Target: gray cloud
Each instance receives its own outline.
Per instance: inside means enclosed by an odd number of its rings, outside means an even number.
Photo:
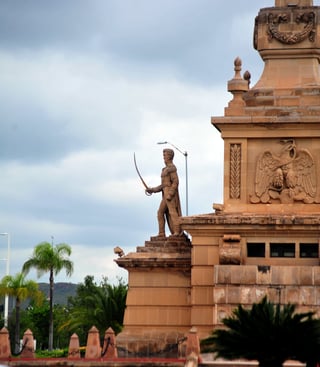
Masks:
[[[67,2],[61,1],[50,2],[5,0],[0,3],[0,39],[2,46],[7,49],[50,49],[73,50],[81,53],[96,54],[103,58],[109,58],[125,71],[138,76],[160,74],[173,75],[199,83],[212,83],[227,76],[224,74],[226,57],[231,52],[235,52],[235,58],[241,50],[245,57],[251,50],[251,44],[241,42],[241,35],[246,35],[248,30],[253,31],[254,17],[260,7],[273,5],[271,0],[266,0],[254,5],[248,0],[243,0],[231,4],[207,0],[193,1],[168,0],[160,2],[144,0],[138,0],[134,2],[112,0],[108,1],[94,0],[89,2],[71,0]],[[232,42],[239,36],[240,42]],[[232,28],[236,21],[237,29]]]
[[[37,243],[54,238],[54,242],[68,242],[74,249],[73,255],[77,270],[71,281],[82,281],[86,274],[101,276],[101,271],[111,272],[113,277],[120,270],[114,267],[112,249],[116,244],[131,252],[157,231],[156,213],[160,196],[146,197],[133,166],[133,151],[137,154],[138,161],[146,181],[151,185],[158,185],[162,164],[162,147],[156,142],[166,140],[188,152],[189,186],[189,215],[211,212],[212,202],[222,202],[223,172],[223,143],[218,132],[210,125],[210,115],[223,115],[224,108],[231,98],[227,91],[227,81],[233,77],[233,60],[239,55],[243,61],[243,71],[249,69],[254,80],[258,80],[263,65],[252,45],[253,21],[260,7],[273,6],[273,0],[258,1],[166,0],[160,2],[147,0],[90,0],[23,1],[3,0],[0,4],[0,115],[1,127],[0,150],[0,231],[12,234],[12,272],[18,271]],[[185,205],[185,157],[177,151],[175,160],[180,176],[180,194],[184,211]],[[0,238],[0,253],[2,248],[4,238]]]

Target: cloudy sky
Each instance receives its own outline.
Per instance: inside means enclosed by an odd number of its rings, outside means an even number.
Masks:
[[[262,73],[263,63],[252,45],[254,19],[260,8],[274,6],[274,0],[133,0],[27,0],[1,0],[0,5],[0,116],[1,131],[0,152],[0,232],[11,234],[10,274],[17,273],[40,241],[71,244],[74,274],[68,279],[62,271],[56,281],[82,282],[86,275],[94,275],[97,281],[106,275],[112,282],[118,275],[126,280],[127,272],[114,263],[113,247],[121,246],[127,254],[157,233],[156,213],[160,200],[160,194],[147,197],[134,169],[133,156],[135,151],[140,170],[149,186],[159,185],[163,162],[161,141],[167,141],[188,153],[189,215],[210,213],[214,202],[222,202],[223,166],[223,143],[219,134],[210,123],[210,116],[221,116],[231,96],[227,91],[227,81],[234,76],[233,61],[238,56],[243,60],[243,71],[250,70],[253,85]],[[185,156],[176,150],[175,162],[178,168],[182,206],[185,215]],[[0,276],[5,275],[7,235],[0,237]],[[49,281],[46,274],[39,281]]]

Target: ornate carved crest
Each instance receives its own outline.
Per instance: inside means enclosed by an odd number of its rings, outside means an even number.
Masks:
[[[298,149],[294,139],[284,139],[280,141],[281,147],[280,151],[276,153],[270,150],[266,150],[258,157],[255,176],[255,192],[250,199],[251,203],[270,203],[279,201],[282,203],[291,203],[295,202],[314,203],[316,198],[316,169],[314,160],[310,152],[306,149]]]
[[[268,32],[269,40],[270,42],[273,38],[284,44],[295,44],[301,42],[307,38],[308,38],[310,42],[314,42],[315,38],[316,31],[315,24],[315,13],[311,11],[312,12],[301,13],[297,14],[295,18],[295,23],[304,25],[301,30],[296,32],[290,31],[283,32],[279,30],[279,25],[283,23],[290,23],[290,13],[286,13],[278,14],[269,13],[267,18],[268,20]]]

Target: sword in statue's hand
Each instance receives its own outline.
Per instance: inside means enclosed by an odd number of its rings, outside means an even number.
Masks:
[[[149,192],[149,188],[142,177],[137,166],[135,154],[134,152],[134,163],[136,171],[142,183],[146,190],[145,189],[145,194],[148,196],[152,195],[151,194],[151,192]]]

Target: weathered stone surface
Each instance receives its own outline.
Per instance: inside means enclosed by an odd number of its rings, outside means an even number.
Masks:
[[[182,356],[180,351],[183,344],[186,339],[187,330],[183,333],[171,330],[160,330],[153,329],[149,330],[136,328],[135,330],[127,330],[117,335],[117,345],[119,357],[135,357],[143,355],[152,356],[156,356],[157,358],[169,356],[173,354],[177,357],[185,357],[185,349]]]
[[[227,301],[226,294],[227,296],[227,291],[229,291],[229,288],[228,290],[224,287],[220,287],[216,286],[214,289],[214,294],[213,292],[214,297],[213,302],[215,304],[221,303],[225,304]],[[229,300],[229,297],[228,298]]]
[[[240,304],[241,296],[241,287],[231,286],[229,286],[227,287],[226,288],[227,295],[226,300],[226,304]]]

